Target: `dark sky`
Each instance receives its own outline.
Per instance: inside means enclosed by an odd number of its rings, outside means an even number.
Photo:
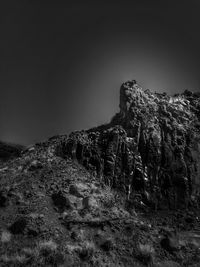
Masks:
[[[0,2],[0,140],[29,144],[42,140],[55,134],[69,133],[70,131],[88,128],[108,121],[119,108],[119,86],[128,79],[136,79],[139,84],[154,91],[167,92],[171,94],[187,89],[198,91],[200,87],[200,1],[179,1],[149,1],[140,0],[136,1],[83,1],[62,1],[16,1],[5,0]]]

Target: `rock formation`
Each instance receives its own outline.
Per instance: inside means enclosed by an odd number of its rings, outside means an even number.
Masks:
[[[143,90],[134,80],[122,84],[120,91],[120,111],[112,119],[110,123],[85,131],[75,132],[68,135],[60,135],[52,137],[45,141],[26,148],[0,143],[0,266],[28,266],[32,267],[45,266],[67,266],[72,267],[95,266],[136,266],[140,267],[151,266],[200,266],[200,198],[198,193],[200,181],[200,167],[199,163],[200,151],[199,94],[186,91],[182,94],[171,97],[164,94],[152,93],[148,90]]]
[[[139,86],[135,80],[124,82],[120,89],[120,111],[114,116],[109,124],[101,126],[85,131],[74,132],[70,134],[68,138],[62,142],[58,149],[59,153],[64,157],[70,157],[75,159],[89,170],[93,172],[99,179],[112,187],[125,192],[128,199],[133,199],[136,194],[140,193],[143,200],[147,204],[157,206],[168,206],[169,208],[186,207],[198,198],[200,187],[200,118],[200,94],[191,92],[187,90],[183,93],[172,96],[169,96],[165,93],[153,93],[149,90],[144,90]]]

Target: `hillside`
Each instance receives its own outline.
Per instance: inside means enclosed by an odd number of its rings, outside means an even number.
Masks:
[[[26,149],[20,150],[20,153],[0,161],[0,266],[158,266],[199,266],[200,258],[200,221],[199,205],[200,167],[199,163],[200,151],[200,95],[187,91],[180,95],[170,96],[163,94],[153,93],[148,90],[144,90],[133,80],[122,84],[120,91],[120,111],[112,119],[110,123],[91,129],[72,133],[68,136],[55,136],[45,142],[36,144]]]
[[[15,144],[11,144],[6,142],[1,142],[0,140],[0,161],[8,161],[6,160],[10,159],[20,156],[21,152],[26,148],[24,146]]]

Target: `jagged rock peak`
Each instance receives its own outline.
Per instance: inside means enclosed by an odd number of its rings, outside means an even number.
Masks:
[[[126,120],[132,121],[134,119],[135,122],[137,120],[145,122],[145,124],[149,124],[148,121],[150,119],[159,119],[168,118],[171,122],[174,122],[174,118],[178,123],[183,123],[189,120],[195,116],[199,117],[200,106],[199,103],[200,95],[197,93],[193,93],[189,91],[186,91],[182,94],[177,94],[173,96],[170,96],[165,93],[154,93],[147,89],[145,90],[134,80],[123,83],[120,89],[120,113],[121,119]]]
[[[137,84],[136,80],[130,80],[132,81],[127,81],[122,84],[120,90],[120,110],[122,113],[126,113],[129,109],[134,100],[136,100],[141,96],[143,91],[141,87]]]

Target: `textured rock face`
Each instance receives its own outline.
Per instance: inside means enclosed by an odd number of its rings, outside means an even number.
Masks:
[[[126,192],[128,199],[132,197],[139,191],[146,203],[157,203],[170,206],[168,207],[186,206],[192,203],[198,196],[200,187],[200,94],[187,91],[180,95],[170,96],[164,93],[153,93],[148,90],[144,90],[133,80],[122,84],[120,91],[120,112],[116,114],[108,125],[101,126],[87,131],[76,132],[72,133],[66,141],[62,143],[62,154],[76,159],[94,174],[112,187],[117,188]]]

